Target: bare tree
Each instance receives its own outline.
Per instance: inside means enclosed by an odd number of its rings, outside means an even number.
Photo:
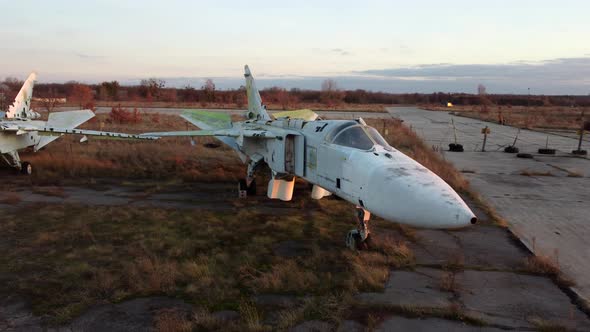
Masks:
[[[161,92],[164,87],[166,82],[164,80],[155,78],[151,78],[142,80],[141,81],[140,93],[145,97],[151,100],[153,98],[159,100],[161,96]]]
[[[48,92],[37,100],[41,103],[42,107],[46,109],[48,113],[50,113],[55,109],[56,105],[60,103],[60,100],[65,100],[62,98],[58,98],[54,88],[49,88]]]
[[[10,88],[8,85],[4,84],[0,84],[0,111],[4,111],[4,110],[6,106],[6,99],[9,97],[7,97],[10,92]]]
[[[336,81],[332,79],[327,79],[322,82],[321,89],[320,99],[326,104],[330,106],[342,102],[344,94],[340,89],[339,91]]]
[[[482,96],[487,94],[486,92],[486,88],[483,84],[479,84],[477,88],[478,94],[478,95]]]
[[[216,87],[212,79],[207,79],[202,87],[203,92],[204,91],[207,101],[211,102],[215,101],[215,91]]]

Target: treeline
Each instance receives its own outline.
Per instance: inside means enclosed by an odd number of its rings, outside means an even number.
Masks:
[[[286,109],[302,104],[322,104],[329,106],[344,104],[439,104],[446,105],[449,101],[455,105],[489,105],[536,106],[590,106],[590,96],[560,96],[493,94],[440,93],[407,93],[401,94],[369,91],[360,89],[354,90],[340,90],[334,80],[325,80],[320,90],[292,89],[288,90],[278,87],[263,89],[261,93],[264,102],[275,107]],[[34,96],[41,99],[47,104],[57,98],[67,98],[69,104],[78,104],[82,107],[88,107],[99,101],[144,102],[200,103],[204,106],[213,103],[244,107],[247,101],[244,87],[228,90],[218,90],[212,80],[208,79],[202,87],[186,86],[182,88],[166,87],[166,81],[155,78],[143,80],[138,86],[122,86],[116,81],[88,85],[75,82],[59,83],[41,83],[36,85]],[[5,109],[11,103],[23,83],[13,78],[8,78],[0,83],[0,108]],[[49,109],[52,105],[42,105]]]

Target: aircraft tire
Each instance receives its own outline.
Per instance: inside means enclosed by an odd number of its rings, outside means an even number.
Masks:
[[[512,146],[507,146],[504,150],[505,153],[518,153],[519,151],[520,150],[516,147],[511,145]]]
[[[361,236],[357,229],[355,229],[348,232],[346,237],[346,241],[345,242],[347,247],[352,250],[367,250],[370,248],[372,241],[370,238],[370,234],[365,240],[366,241],[362,241]]]
[[[461,144],[456,143],[452,143],[450,144],[449,145],[449,151],[454,152],[463,152],[464,150],[463,145]]]
[[[246,190],[248,195],[249,196],[254,196],[258,193],[257,192],[256,180],[254,178],[251,183],[249,187],[248,185]]]
[[[538,153],[541,154],[549,154],[553,155],[557,152],[556,151],[555,149],[544,148],[540,148],[539,150],[538,148]]]
[[[22,174],[27,175],[31,175],[32,173],[32,165],[28,162],[23,162],[21,165],[21,170],[20,170]]]

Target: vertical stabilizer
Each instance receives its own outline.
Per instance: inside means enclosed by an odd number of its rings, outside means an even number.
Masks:
[[[29,76],[23,85],[21,89],[15,99],[13,104],[9,108],[8,112],[6,114],[6,118],[37,118],[38,114],[30,109],[33,89],[37,76],[35,72],[32,72]]]
[[[255,85],[254,80],[248,66],[246,64],[245,69],[246,88],[248,103],[248,112],[246,116],[248,119],[257,120],[271,120],[271,119],[265,108],[263,104],[258,90]]]

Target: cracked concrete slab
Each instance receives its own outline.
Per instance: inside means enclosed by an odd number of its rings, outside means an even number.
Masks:
[[[464,264],[471,268],[478,267],[482,268],[505,269],[521,269],[525,260],[529,255],[527,251],[518,246],[514,240],[512,240],[507,230],[503,228],[492,226],[478,225],[477,227],[473,227],[452,233],[457,237],[464,257]]]
[[[577,147],[577,139],[521,129],[517,145],[522,152],[534,154],[534,159],[521,159],[512,154],[500,152],[502,147],[512,143],[517,129],[479,120],[450,115],[446,112],[427,111],[412,107],[394,107],[387,109],[393,117],[400,118],[430,145],[446,149],[453,139],[452,128],[449,124],[453,118],[459,137],[459,142],[465,146],[465,153],[444,152],[444,158],[452,162],[457,169],[469,171],[464,174],[473,188],[509,223],[510,228],[532,252],[553,257],[557,253],[561,270],[578,284],[572,289],[584,300],[590,303],[590,266],[587,261],[590,251],[587,240],[590,236],[590,224],[588,220],[588,203],[590,199],[590,162],[589,158],[573,157],[568,154]],[[537,149],[544,147],[548,136],[551,147],[558,150],[555,156],[537,155]],[[483,135],[480,130],[487,125],[491,130],[488,140],[486,152],[480,152]],[[520,175],[524,170],[529,170],[530,176]],[[554,176],[541,176],[548,171]]]
[[[458,286],[459,299],[464,306],[465,313],[473,317],[479,318],[488,323],[516,328],[534,328],[533,320],[542,319],[567,328],[583,331],[590,331],[590,321],[552,281],[546,277],[520,274],[510,272],[478,271],[467,270],[456,275],[456,280]]]
[[[440,290],[440,282],[443,272],[442,270],[430,268],[416,268],[416,271],[403,271],[393,270],[385,286],[384,292],[363,293],[359,294],[357,298],[359,302],[365,305],[407,307],[447,308],[452,304],[451,300],[454,294]]]
[[[376,331],[406,331],[421,332],[462,331],[480,331],[484,332],[505,331],[501,329],[493,327],[480,327],[466,324],[462,322],[435,318],[427,318],[423,319],[417,318],[409,318],[397,316],[388,318],[379,325],[376,329]]]
[[[164,309],[173,309],[188,313],[192,312],[192,306],[180,300],[163,297],[153,297],[149,298],[140,298],[127,301],[117,304],[109,304],[93,307],[75,320],[67,327],[75,331],[95,332],[104,331],[144,331],[153,329],[154,318],[158,311]]]

